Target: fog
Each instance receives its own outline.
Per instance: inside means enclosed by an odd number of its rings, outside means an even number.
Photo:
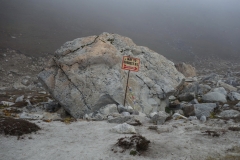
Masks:
[[[103,32],[115,33],[129,37],[138,45],[146,46],[170,59],[177,61],[191,61],[198,57],[208,58],[235,59],[240,57],[240,0],[203,0],[199,1],[195,0],[0,0],[0,48],[3,49],[9,48],[17,50],[22,53],[35,56],[43,55],[45,53],[52,53],[65,42],[80,37],[93,35],[97,35]]]

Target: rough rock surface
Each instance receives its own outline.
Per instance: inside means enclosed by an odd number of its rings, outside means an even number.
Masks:
[[[76,118],[80,118],[87,113],[91,113],[108,104],[123,104],[124,100],[125,87],[127,79],[127,71],[121,69],[122,56],[131,56],[140,59],[141,62],[139,72],[130,72],[129,85],[131,88],[131,95],[127,96],[127,104],[133,106],[134,109],[148,114],[155,108],[160,107],[163,99],[165,98],[166,94],[173,92],[175,87],[180,83],[184,76],[175,69],[174,63],[168,60],[164,57],[146,47],[138,46],[130,39],[116,34],[102,33],[101,35],[75,39],[75,40],[67,42],[59,49],[56,51],[55,55],[50,61],[48,65],[38,76],[41,81],[51,94],[70,114]],[[152,104],[153,99],[156,103]]]
[[[175,66],[179,72],[181,72],[184,76],[188,77],[192,77],[196,76],[196,72],[194,67],[189,64],[181,63],[177,64],[175,64]]]
[[[200,119],[202,115],[203,116],[204,116],[208,118],[210,116],[211,112],[213,112],[215,107],[217,107],[215,103],[204,103],[200,104],[195,104],[194,106],[194,110],[196,117]]]
[[[240,94],[236,92],[231,92],[227,95],[228,97],[231,101],[240,101]]]
[[[224,103],[227,102],[226,96],[224,94],[217,92],[210,92],[206,94],[202,97],[202,98],[204,102],[220,102]]]
[[[221,118],[222,117],[227,118],[232,118],[237,117],[240,113],[239,111],[233,110],[226,110],[220,113]]]
[[[136,131],[134,127],[135,126],[132,126],[126,123],[122,123],[124,124],[120,124],[112,128],[111,131],[116,133],[125,134],[132,134],[136,133]]]

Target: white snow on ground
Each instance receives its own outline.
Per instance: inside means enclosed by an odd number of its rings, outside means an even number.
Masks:
[[[174,130],[169,133],[158,133],[153,130],[149,130],[147,125],[135,127],[137,132],[144,136],[151,141],[149,149],[147,152],[140,156],[133,156],[129,155],[129,151],[115,153],[111,150],[119,137],[132,136],[130,135],[118,134],[110,132],[111,128],[117,125],[108,123],[105,121],[98,122],[90,121],[91,122],[81,121],[74,122],[68,125],[61,122],[51,122],[33,121],[43,129],[35,133],[23,136],[24,139],[17,140],[17,137],[11,136],[0,135],[0,159],[3,160],[79,160],[116,160],[120,159],[125,160],[141,160],[145,159],[172,160],[202,160],[209,156],[220,157],[228,152],[226,151],[233,146],[238,145],[240,137],[239,132],[229,131],[219,137],[214,137],[205,135],[201,132],[208,129],[224,129],[224,127],[221,128],[214,126],[214,123],[209,123],[208,126],[201,124],[197,121],[191,122],[184,122],[184,120],[177,120],[166,124],[164,127],[173,126]],[[29,139],[30,136],[33,139]]]

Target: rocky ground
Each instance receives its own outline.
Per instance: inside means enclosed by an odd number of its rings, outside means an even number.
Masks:
[[[214,62],[204,61],[194,65],[197,69],[197,76],[193,76],[185,79],[176,89],[176,93],[169,97],[169,106],[165,111],[154,112],[149,115],[134,112],[131,107],[109,105],[102,109],[100,113],[96,115],[85,115],[83,119],[75,119],[68,115],[64,110],[51,96],[38,81],[37,75],[46,64],[49,59],[48,56],[35,58],[26,56],[10,49],[6,50],[0,52],[0,132],[3,133],[0,137],[0,153],[1,159],[65,159],[70,157],[70,159],[171,159],[196,160],[205,159],[209,160],[216,159],[240,159],[240,75],[239,64],[226,62],[219,63],[218,61]],[[3,121],[5,117],[11,117],[17,119],[23,119],[29,121],[38,125],[42,129],[34,133],[18,135],[18,138],[13,136],[5,135]],[[131,150],[136,151],[136,146],[125,149],[115,145],[118,139],[126,136],[130,136],[135,133],[142,135],[150,141],[149,148],[145,151],[137,151],[135,156],[130,155]]]

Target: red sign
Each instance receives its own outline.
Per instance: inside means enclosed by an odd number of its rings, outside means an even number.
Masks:
[[[139,71],[140,59],[131,57],[129,56],[123,56],[122,65],[122,69],[127,70],[138,72]]]

